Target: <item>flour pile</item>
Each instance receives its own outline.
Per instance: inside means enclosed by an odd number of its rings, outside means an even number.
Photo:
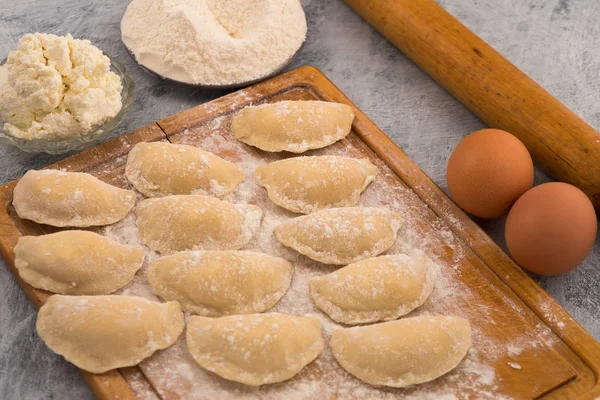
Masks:
[[[307,27],[304,12],[298,0],[133,0],[128,7],[121,22],[122,40],[140,64],[165,77],[193,84],[224,85],[259,79],[266,76],[281,66],[294,55],[306,38]]]

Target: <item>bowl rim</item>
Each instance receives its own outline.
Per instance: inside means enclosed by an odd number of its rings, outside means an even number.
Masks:
[[[227,84],[211,84],[191,83],[170,78],[162,75],[141,64],[137,59],[133,52],[123,43],[129,54],[140,68],[147,73],[166,82],[174,83],[200,89],[215,90],[227,90],[244,88],[261,82],[280,74],[284,70],[296,59],[303,49],[306,42],[306,37],[296,51],[292,54],[290,58],[285,61],[278,67],[264,76],[254,79],[246,81]]]

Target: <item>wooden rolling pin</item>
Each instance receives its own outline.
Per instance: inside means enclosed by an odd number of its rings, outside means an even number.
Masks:
[[[600,134],[578,117],[560,102],[432,0],[345,0],[353,9],[442,86],[489,126],[510,132],[524,143],[537,163],[557,180],[570,183],[580,188],[589,196],[597,212],[600,212]]]

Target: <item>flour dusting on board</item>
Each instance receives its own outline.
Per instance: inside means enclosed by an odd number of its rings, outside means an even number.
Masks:
[[[481,274],[471,272],[468,284],[463,281],[466,269],[477,270],[467,247],[456,238],[448,226],[434,215],[411,190],[402,184],[391,170],[359,141],[350,136],[326,149],[308,152],[304,155],[334,155],[358,158],[368,157],[378,169],[378,177],[363,193],[359,205],[371,207],[385,207],[402,215],[403,223],[394,246],[383,254],[399,254],[428,255],[439,267],[440,275],[432,294],[425,304],[408,315],[435,314],[455,315],[469,319],[472,324],[473,344],[466,357],[456,369],[437,380],[403,389],[381,388],[368,385],[353,377],[337,364],[329,347],[295,377],[283,383],[253,387],[225,380],[199,367],[188,353],[185,342],[185,332],[173,346],[157,353],[138,366],[161,398],[203,399],[299,399],[436,399],[449,400],[473,398],[482,399],[509,399],[503,392],[502,374],[520,373],[525,380],[536,375],[520,359],[526,353],[554,340],[542,327],[525,335],[517,324],[528,324],[519,314],[523,312],[518,303],[500,307],[485,306],[479,286],[487,287],[486,297],[492,297],[500,305],[509,300]],[[264,211],[261,228],[244,249],[284,258],[296,266],[289,291],[271,311],[300,315],[311,315],[320,319],[326,343],[334,329],[343,328],[318,310],[309,298],[308,279],[329,273],[340,267],[318,263],[280,244],[272,233],[276,226],[298,215],[277,206],[269,200],[264,189],[254,183],[253,174],[256,166],[289,157],[285,154],[265,153],[236,141],[230,131],[231,115],[225,115],[188,129],[170,138],[172,142],[197,146],[243,167],[246,178],[225,200],[236,203],[257,205]],[[146,278],[147,265],[159,256],[146,248],[146,260],[132,283],[118,293],[158,300],[152,293]],[[130,214],[124,221],[101,230],[104,234],[123,243],[140,244],[134,215]],[[143,398],[153,399],[154,394],[142,389],[136,378],[128,377],[133,389]]]

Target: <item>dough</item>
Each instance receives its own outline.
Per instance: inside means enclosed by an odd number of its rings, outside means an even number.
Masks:
[[[206,196],[196,195],[178,195],[159,198],[147,199],[139,203],[136,208],[137,222],[142,243],[146,245],[151,249],[160,253],[170,253],[186,250],[235,250],[244,247],[259,229],[262,212],[260,208],[252,205],[238,205]]]
[[[144,253],[141,247],[125,245],[89,231],[69,230],[40,236],[25,236],[20,238],[14,248],[15,258],[15,265],[22,279],[34,287],[61,294],[78,295],[91,295],[108,294],[124,286],[132,280],[137,270],[141,267],[144,257]]]
[[[382,256],[361,261],[347,266],[327,275],[312,278],[309,282],[310,294],[315,304],[337,322],[347,324],[358,324],[397,319],[423,304],[431,293],[434,287],[437,271],[433,263],[426,257],[412,257],[404,254],[396,255]]]
[[[441,316],[421,316],[367,326],[334,330],[330,343],[334,356],[343,368],[356,377],[369,384],[396,387],[404,387],[433,380],[455,368],[465,356],[471,344],[471,330],[469,321],[460,317]]]
[[[357,204],[361,193],[375,178],[377,171],[376,167],[367,159],[358,159],[336,156],[314,156],[312,157],[296,157],[278,161],[257,167],[254,176],[257,184],[266,188],[270,199],[276,204],[293,212],[308,214],[326,208],[353,206]]]
[[[86,227],[112,224],[119,221],[125,217],[133,207],[135,202],[135,192],[118,188],[103,182],[87,173],[66,172],[58,170],[29,170],[19,181],[13,191],[13,204],[19,217],[40,223],[61,227],[69,226],[74,227]]]
[[[215,317],[236,314],[260,313],[273,307],[286,292],[290,284],[293,272],[293,266],[285,260],[260,253],[245,251],[193,251],[189,252],[180,252],[170,256],[163,257],[151,264],[148,270],[148,279],[154,293],[166,300],[177,300],[186,311],[205,316]]]
[[[209,195],[221,197],[229,193],[245,179],[244,172],[242,168],[215,155],[196,147],[162,142],[140,142],[129,153],[125,171],[126,177],[138,191],[149,197],[158,197],[177,194],[192,194]]]
[[[375,256],[391,248],[394,243],[401,224],[400,214],[384,208],[354,207],[326,209],[309,215],[296,218],[278,225],[274,230],[277,239],[286,246],[290,247],[314,260],[327,264],[344,265]]]
[[[351,129],[354,114],[350,106],[343,104],[320,101],[282,101],[276,103],[244,107],[232,120],[232,131],[237,139],[247,144],[265,151],[273,152],[286,151],[296,153],[302,153],[308,150],[326,147],[347,136]]]
[[[50,349],[82,369],[94,373],[103,373],[112,369],[135,365],[152,355],[156,350],[167,348],[174,343],[182,332],[184,327],[184,320],[180,305],[176,302],[160,303],[138,297],[113,295],[101,296],[71,296],[53,295],[39,310],[36,326],[38,334]]]
[[[324,341],[321,335],[320,321],[313,318],[274,313],[262,314],[239,315],[217,318],[211,318],[195,316],[190,319],[187,328],[187,346],[192,356],[201,367],[215,373],[223,378],[254,386],[285,381],[293,377],[320,354],[324,347]]]

